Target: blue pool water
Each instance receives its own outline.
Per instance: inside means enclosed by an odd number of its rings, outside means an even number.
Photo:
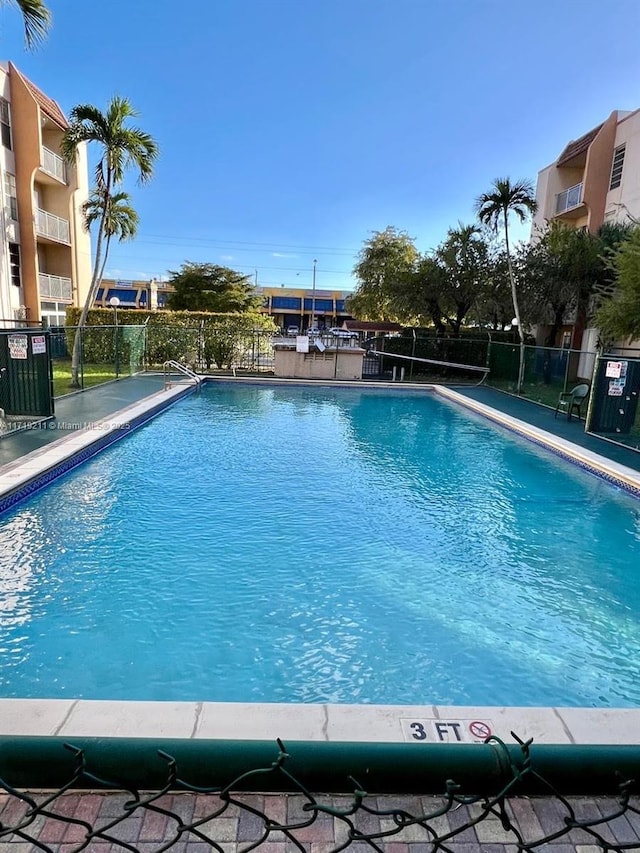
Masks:
[[[0,692],[1,696],[133,699],[452,704],[631,706],[640,703],[640,503],[600,480],[430,395],[348,390],[215,386],[187,399],[4,517],[0,532]]]

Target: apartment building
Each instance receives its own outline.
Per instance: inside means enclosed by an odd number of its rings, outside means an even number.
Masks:
[[[277,326],[284,330],[291,327],[295,327],[302,331],[313,325],[320,328],[342,325],[344,321],[352,319],[345,307],[345,302],[348,292],[305,288],[282,287],[258,287],[257,291],[263,297],[259,311],[273,318]],[[117,306],[125,308],[149,309],[153,310],[165,308],[167,296],[174,290],[168,282],[152,279],[148,281],[103,279],[102,285],[98,290],[94,304],[95,308],[109,308],[114,297],[118,299]]]
[[[594,234],[605,222],[622,222],[640,218],[640,110],[630,111],[615,110],[606,120],[577,139],[567,143],[556,161],[539,172],[536,193],[538,208],[532,223],[531,239],[535,240],[548,222],[558,221],[572,228],[583,228]],[[585,317],[567,318],[567,325],[560,330],[557,344],[581,349],[583,353],[592,352],[597,348],[599,330],[594,327],[584,327]],[[546,333],[545,327],[538,327],[541,339]],[[588,376],[586,367],[580,376]]]
[[[67,305],[82,305],[92,278],[90,236],[83,226],[81,208],[88,196],[88,176],[86,146],[81,146],[75,166],[66,164],[60,155],[61,140],[68,123],[58,104],[47,96],[10,63],[0,63],[0,184],[2,191],[3,236],[0,240],[0,320],[4,326],[45,319],[50,325],[64,324]]]
[[[622,221],[632,218],[640,218],[640,110],[630,111],[615,110],[605,121],[579,138],[568,142],[556,161],[539,172],[536,193],[538,209],[533,221],[532,236],[549,221],[557,220],[575,228],[585,228],[594,234],[605,221]]]
[[[167,295],[173,292],[173,287],[164,281],[153,278],[149,280],[125,280],[103,279],[97,291],[93,306],[95,308],[108,308],[112,307],[111,299],[118,299],[117,305],[122,308],[149,309],[153,310],[166,308]]]
[[[350,292],[319,289],[276,287],[258,287],[263,299],[261,312],[274,318],[275,324],[285,331],[288,327],[296,327],[301,331],[313,325],[319,328],[328,328],[340,325],[351,316],[345,306],[345,301]]]

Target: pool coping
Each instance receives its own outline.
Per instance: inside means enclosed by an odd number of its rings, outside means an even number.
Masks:
[[[309,741],[424,744],[481,742],[489,733],[513,743],[512,731],[524,740],[533,738],[536,743],[554,745],[640,745],[640,709],[556,707],[541,708],[477,706],[305,704],[94,700],[79,699],[0,699],[0,737],[24,736],[85,737],[162,739],[166,738],[193,739]],[[192,383],[174,382],[170,388],[157,392],[109,416],[0,468],[0,512],[14,505],[154,417],[194,390]],[[214,378],[211,383],[265,384],[363,388],[435,393],[444,399],[471,410],[545,447],[640,498],[640,473],[498,411],[443,386],[337,381],[263,379],[258,377]]]
[[[77,424],[68,424],[71,433],[43,447],[38,448],[0,468],[0,514],[41,489],[62,475],[153,418],[183,397],[194,392],[196,387],[191,383],[173,383],[171,387],[154,393],[106,417],[88,422],[80,429],[76,429]],[[37,428],[65,430],[68,426],[54,419],[38,424]]]

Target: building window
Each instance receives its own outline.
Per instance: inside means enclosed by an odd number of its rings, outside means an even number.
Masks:
[[[614,153],[611,176],[610,186],[610,190],[614,189],[620,186],[621,182],[626,145],[622,145],[615,149]]]
[[[41,319],[45,321],[48,327],[57,327],[64,326],[66,322],[66,311],[67,305],[64,303],[42,301],[40,305],[41,311]]]
[[[20,248],[18,244],[13,243],[9,243],[9,252],[10,276],[11,284],[19,288],[21,284],[20,255]]]
[[[13,220],[18,220],[18,215],[16,185],[15,176],[7,172],[5,175],[5,190],[6,204],[9,211],[10,217]]]
[[[11,129],[9,103],[6,99],[0,97],[0,129],[1,139],[3,146],[11,150],[12,146],[11,141]]]

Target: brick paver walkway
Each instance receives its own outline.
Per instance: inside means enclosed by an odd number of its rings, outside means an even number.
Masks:
[[[567,829],[565,819],[570,813],[567,805],[553,798],[517,798],[507,801],[507,813],[516,831],[504,828],[498,816],[490,814],[471,826],[482,813],[481,804],[461,805],[425,822],[431,828],[417,824],[401,827],[402,819],[393,810],[416,816],[434,814],[443,804],[443,799],[430,796],[368,797],[364,800],[369,809],[388,814],[372,814],[362,809],[344,819],[308,809],[309,800],[299,795],[236,795],[228,805],[212,794],[165,794],[151,804],[172,814],[166,814],[143,807],[131,809],[131,796],[120,793],[74,793],[60,795],[50,806],[51,816],[38,816],[22,829],[29,841],[14,834],[0,836],[0,850],[4,853],[28,853],[42,849],[65,853],[81,849],[96,853],[134,849],[144,853],[166,849],[180,853],[204,853],[211,850],[238,853],[258,843],[261,853],[288,853],[299,849],[311,853],[326,853],[351,841],[356,850],[374,849],[365,842],[368,835],[386,853],[430,853],[436,836],[442,839],[452,833],[441,849],[463,853],[517,853],[518,831],[524,845],[531,845],[559,832],[560,836],[534,849],[547,853],[593,853],[604,848],[597,838],[582,828]],[[640,816],[632,808],[626,814],[592,827],[608,845],[640,850]],[[581,798],[567,798],[577,820],[598,821],[618,812],[619,806],[613,798]],[[27,805],[5,794],[0,795],[0,833],[19,824],[26,811]],[[317,795],[318,804],[348,811],[352,801],[350,797]],[[86,822],[112,839],[94,838],[83,848],[87,830],[82,824],[65,822],[60,816]],[[291,838],[274,827],[286,825]],[[39,803],[46,797],[42,793],[32,795]],[[384,838],[378,833],[394,833]]]

